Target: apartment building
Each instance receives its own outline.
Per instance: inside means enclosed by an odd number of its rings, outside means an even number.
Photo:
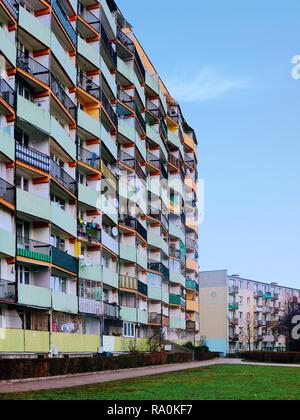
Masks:
[[[300,290],[281,286],[276,283],[267,284],[262,282],[245,279],[237,275],[228,275],[227,270],[220,271],[200,272],[200,311],[201,335],[205,337],[211,350],[220,352],[225,354],[234,353],[245,350],[267,350],[271,351],[286,348],[285,338],[281,336],[275,336],[272,327],[284,312],[287,303],[296,300],[300,302]]]
[[[25,356],[54,356],[127,351],[130,341],[135,338],[139,349],[147,349],[147,338],[158,332],[166,338],[178,341],[197,339],[199,332],[199,306],[197,198],[198,160],[196,135],[183,116],[179,105],[171,96],[117,5],[112,0],[0,0],[0,357]]]

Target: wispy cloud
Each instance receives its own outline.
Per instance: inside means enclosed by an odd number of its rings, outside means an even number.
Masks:
[[[173,97],[180,102],[200,102],[219,98],[233,91],[245,89],[250,86],[250,80],[243,78],[232,78],[226,77],[221,74],[214,67],[205,67],[193,76],[189,75],[180,75],[178,74],[168,79],[168,88]]]

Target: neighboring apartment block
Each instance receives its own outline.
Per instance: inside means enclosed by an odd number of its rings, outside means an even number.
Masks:
[[[193,340],[199,335],[198,229],[197,218],[197,141],[194,131],[184,119],[179,105],[169,93],[134,35],[130,26],[113,0],[0,0],[0,356],[32,355],[95,354],[102,351],[117,353],[127,350],[129,340],[136,337],[139,349],[146,349],[146,339],[158,331],[172,341]]]
[[[269,284],[241,278],[237,275],[229,275],[225,271],[200,272],[200,311],[201,335],[205,337],[211,350],[221,352],[225,354],[238,352],[244,350],[266,350],[285,349],[285,338],[275,336],[272,329],[273,324],[278,321],[286,307],[287,303],[295,299],[300,302],[300,290],[293,289],[279,285],[275,283]]]

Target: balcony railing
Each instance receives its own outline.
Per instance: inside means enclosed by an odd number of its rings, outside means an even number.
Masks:
[[[121,289],[125,289],[132,290],[136,291],[138,287],[138,280],[135,278],[128,276],[124,275],[120,275],[119,280],[119,286]]]
[[[135,46],[132,40],[118,27],[117,28],[117,38],[123,46],[124,46],[132,53],[136,52],[135,51]]]
[[[158,210],[154,211],[154,210],[155,209],[151,210],[149,216],[156,220],[160,221],[163,227],[167,230],[169,229],[169,222],[168,215],[165,215],[162,211]]]
[[[146,75],[146,71],[141,59],[136,49],[135,50],[135,61],[138,69],[141,75],[143,80],[145,80]]]
[[[116,52],[113,48],[109,39],[103,26],[102,24],[101,27],[101,38],[105,47],[106,47],[108,53],[114,65],[115,68],[117,64],[117,56]]]
[[[16,284],[15,282],[7,281],[9,280],[0,279],[0,300],[9,301],[15,301],[16,299]]]
[[[135,167],[135,158],[124,151],[122,149],[119,153],[119,161],[123,163],[132,169],[136,168]]]
[[[53,93],[63,105],[70,114],[74,120],[75,118],[76,120],[76,113],[77,107],[69,97],[66,93],[64,88],[60,81],[52,74],[51,75],[50,80],[51,88]]]
[[[17,20],[19,11],[19,6],[17,1],[11,0],[2,0],[2,1],[5,5],[16,20]]]
[[[152,113],[155,117],[160,118],[160,110],[158,106],[151,101],[152,100],[147,99],[146,104],[147,110]]]
[[[140,281],[138,281],[138,286],[137,288],[138,292],[142,294],[143,295],[148,296],[148,285],[145,284]]]
[[[147,240],[147,229],[136,219],[132,217],[127,217],[127,218],[120,220],[120,224],[122,224],[125,226],[127,226],[135,230],[139,234],[143,237],[143,239]]]
[[[169,163],[177,168],[177,169],[181,170],[182,168],[182,164],[181,160],[175,157],[174,155],[170,154],[169,153],[169,157],[168,159]]]
[[[119,319],[119,306],[113,304],[105,303],[104,304],[104,315],[109,318]]]
[[[187,279],[186,282],[186,287],[187,289],[191,289],[194,290],[199,291],[199,287],[198,283],[194,280],[190,279]]]
[[[142,181],[146,182],[147,178],[147,176],[143,170],[138,162],[136,162],[135,166],[135,170],[137,175]]]
[[[180,117],[179,106],[177,105],[169,105],[168,110],[168,116],[174,120],[178,125],[180,121]]]
[[[199,249],[199,247],[197,241],[194,241],[196,240],[190,238],[186,238],[186,246],[196,251],[200,250]]]
[[[76,194],[76,188],[77,184],[75,180],[62,168],[57,164],[54,160],[50,159],[50,170],[51,174],[62,186],[73,194]]]
[[[96,17],[93,13],[86,9],[86,8],[80,1],[79,4],[79,11],[78,13],[81,18],[86,22],[94,29],[99,33],[100,33],[101,25],[100,19]]]
[[[37,168],[48,173],[50,172],[50,160],[48,156],[32,148],[28,147],[26,147],[18,143],[16,143],[16,159],[29,165]]]
[[[52,264],[74,274],[78,274],[78,260],[74,257],[63,251],[53,246],[51,248]]]
[[[15,190],[14,186],[5,181],[4,179],[0,178],[0,197],[11,204],[15,204]]]
[[[165,264],[154,262],[149,262],[148,265],[148,269],[154,271],[161,273],[166,279],[169,279],[170,275],[170,272],[168,268],[163,265]]]
[[[120,253],[119,252],[119,243],[117,239],[113,237],[103,229],[102,230],[101,234],[102,236],[102,244],[107,248],[114,252],[116,254]]]
[[[129,95],[121,89],[119,89],[118,92],[118,99],[126,105],[131,109],[134,111],[134,108],[135,106],[133,97]]]
[[[49,86],[50,78],[50,73],[48,69],[32,58],[25,54],[20,50],[18,50],[17,57],[17,66],[29,74],[33,76],[41,82],[48,86]]]
[[[149,313],[149,324],[153,325],[169,327],[169,319],[168,317],[161,314],[155,313]]]
[[[21,257],[43,262],[51,263],[51,249],[50,245],[28,238],[20,236],[17,236],[17,255]]]
[[[135,106],[135,113],[138,121],[143,131],[146,132],[146,122],[138,106],[137,105],[136,103]]]
[[[161,164],[160,158],[156,156],[152,153],[148,151],[147,154],[147,161],[153,165],[158,169],[160,170]]]
[[[0,97],[1,97],[12,107],[14,107],[15,103],[15,92],[11,86],[3,79],[0,76]]]
[[[101,90],[99,86],[90,79],[85,76],[81,74],[79,74],[77,80],[78,86],[80,87],[85,91],[100,101],[101,99]]]
[[[81,147],[79,147],[78,154],[78,160],[98,170],[100,170],[100,156],[99,156],[95,153],[89,151]]]
[[[102,98],[102,102],[103,106],[109,117],[115,126],[116,128],[118,124],[118,118],[116,113],[111,105],[111,104],[104,93],[103,91],[101,96]]]
[[[51,0],[51,2],[52,8],[69,37],[72,43],[76,46],[77,44],[77,35],[69,20],[64,11],[58,0]]]

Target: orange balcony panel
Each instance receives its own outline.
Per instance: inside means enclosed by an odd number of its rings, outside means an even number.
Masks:
[[[184,144],[190,149],[194,151],[196,147],[195,146],[194,140],[189,136],[186,134],[184,134]]]
[[[186,178],[185,176],[185,184],[186,186],[194,191],[196,191],[196,183],[192,178],[187,176]]]
[[[200,302],[196,301],[187,300],[186,309],[187,311],[194,312],[199,312],[199,303]]]
[[[198,272],[198,264],[195,260],[187,259],[186,262],[186,268],[193,271]]]

